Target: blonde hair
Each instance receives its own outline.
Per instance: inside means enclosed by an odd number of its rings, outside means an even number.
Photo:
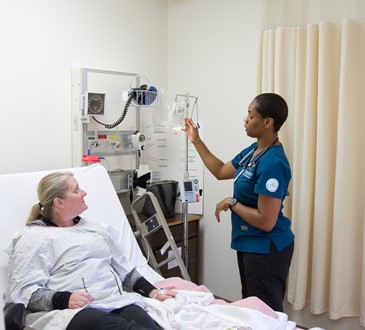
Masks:
[[[69,187],[66,180],[74,174],[70,172],[54,172],[49,174],[42,178],[38,185],[37,191],[39,202],[32,207],[30,213],[26,222],[27,225],[33,221],[39,219],[43,217],[51,219],[53,206],[53,202],[55,198],[64,198],[65,195]]]

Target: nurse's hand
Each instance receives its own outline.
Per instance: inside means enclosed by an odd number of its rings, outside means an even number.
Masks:
[[[221,201],[216,205],[215,216],[217,221],[220,222],[220,212],[225,211],[227,211],[229,208],[229,202],[231,199],[231,197],[227,197]]]
[[[68,307],[71,309],[81,308],[88,304],[90,304],[94,299],[90,294],[84,291],[76,291],[72,293],[69,300]]]
[[[194,144],[196,141],[200,139],[198,131],[198,126],[194,123],[192,119],[188,118],[185,118],[184,121],[185,125],[185,129],[182,129],[188,137],[190,141]]]

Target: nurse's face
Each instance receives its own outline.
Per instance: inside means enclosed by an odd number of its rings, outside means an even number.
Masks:
[[[257,112],[255,108],[256,102],[252,101],[249,106],[248,109],[248,113],[246,117],[244,119],[244,127],[248,136],[255,138],[258,138],[262,136],[265,131],[265,119]]]

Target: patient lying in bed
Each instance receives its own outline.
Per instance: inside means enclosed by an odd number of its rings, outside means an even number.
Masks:
[[[75,218],[87,205],[83,203],[67,203],[61,198],[61,206],[71,210],[67,217],[72,225],[76,221],[76,225],[65,227],[47,225],[47,220],[36,221],[30,220],[32,226],[23,226],[31,205],[40,202],[44,208],[46,203],[37,196],[36,191],[37,183],[51,171],[0,175],[0,207],[4,219],[10,220],[0,222],[0,241],[9,243],[10,238],[18,231],[10,246],[10,251],[21,251],[20,255],[12,254],[9,268],[6,254],[0,255],[0,290],[3,291],[8,281],[7,300],[32,305],[34,310],[43,310],[26,315],[27,325],[35,329],[48,329],[53,330],[72,329],[72,321],[75,329],[88,329],[76,323],[77,315],[82,316],[81,311],[88,317],[89,307],[111,310],[117,306],[141,306],[155,322],[154,326],[169,330],[182,329],[197,330],[201,329],[220,330],[235,329],[284,330],[295,329],[295,323],[288,321],[286,314],[275,312],[257,298],[253,297],[229,304],[221,300],[217,301],[207,288],[178,278],[164,279],[150,267],[139,248],[109,176],[104,167],[97,165],[71,169],[81,188],[86,188],[89,194],[85,197],[88,207],[82,214],[83,219]],[[53,306],[52,292],[46,290],[62,291],[55,298],[54,302],[58,307],[63,306],[65,297],[62,292],[78,291],[85,300],[77,304],[89,304],[83,307],[48,310]],[[140,294],[139,278],[148,287],[153,284],[152,290],[146,295],[155,296],[157,292],[155,288],[165,287],[167,295],[160,295],[153,299]],[[92,271],[82,265],[85,260],[81,257],[92,256],[92,264],[97,268]],[[96,289],[107,285],[106,292],[112,292],[111,298]],[[70,274],[70,280],[65,281],[60,271]],[[110,248],[116,255],[108,258],[105,253]],[[77,247],[67,248],[66,242],[76,243]],[[6,269],[10,270],[10,276],[6,282]],[[39,299],[44,289],[46,300]],[[13,268],[18,259],[20,267]],[[146,327],[134,324],[135,329]],[[175,299],[164,299],[175,294]],[[60,260],[67,256],[66,263]],[[50,274],[59,274],[51,279]],[[61,236],[56,239],[53,233]],[[103,282],[110,283],[110,287]]]
[[[38,188],[39,203],[33,206],[26,228],[16,235],[10,247],[9,280],[6,295],[6,302],[23,303],[31,313],[45,311],[50,313],[37,313],[33,315],[32,328],[43,328],[50,318],[50,314],[56,314],[58,325],[68,329],[161,329],[145,311],[143,297],[155,298],[162,301],[175,296],[175,292],[167,290],[160,291],[138,273],[133,265],[129,265],[119,246],[114,243],[117,233],[112,227],[90,222],[78,216],[88,208],[84,200],[86,192],[79,187],[71,172],[55,172],[44,177],[40,182]]]

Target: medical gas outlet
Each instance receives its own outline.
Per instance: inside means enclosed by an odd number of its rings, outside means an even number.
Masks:
[[[130,131],[121,132],[105,131],[90,132],[89,130],[87,137],[87,145],[90,150],[92,154],[105,155],[116,155],[129,153],[133,150],[141,150],[131,145],[130,139],[134,132]]]

